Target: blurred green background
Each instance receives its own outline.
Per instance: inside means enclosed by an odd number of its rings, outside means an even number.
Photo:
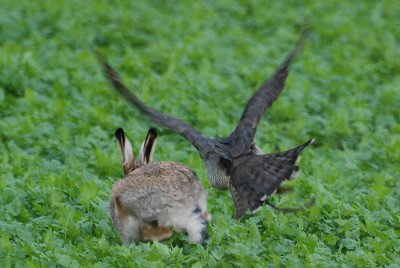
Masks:
[[[383,266],[399,267],[400,263],[400,123],[400,3],[396,0],[372,1],[94,1],[25,1],[3,0],[0,4],[0,267],[165,267],[249,267],[284,266],[288,267]],[[313,137],[318,141],[304,153],[301,165],[303,174],[290,183],[297,190],[286,195],[273,197],[272,201],[281,206],[294,206],[316,197],[316,205],[308,211],[295,215],[281,214],[267,207],[239,222],[233,220],[234,210],[230,193],[211,189],[204,166],[194,147],[178,135],[161,129],[155,156],[156,161],[170,160],[182,162],[196,171],[210,193],[209,207],[213,217],[208,248],[187,244],[186,235],[178,234],[165,243],[141,244],[123,247],[109,217],[107,208],[113,183],[124,174],[113,133],[117,127],[124,127],[137,153],[151,123],[115,93],[103,77],[93,52],[96,48],[106,55],[128,85],[148,104],[185,119],[210,136],[227,136],[237,124],[247,99],[273,72],[292,48],[306,22],[313,26],[303,52],[293,66],[284,91],[261,122],[256,141],[267,152],[289,149]]]

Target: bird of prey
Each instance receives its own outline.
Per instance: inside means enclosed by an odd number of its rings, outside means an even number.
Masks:
[[[236,219],[241,218],[249,208],[253,213],[264,204],[268,204],[274,207],[266,198],[276,192],[279,187],[284,180],[294,178],[299,172],[298,161],[303,150],[314,141],[314,138],[297,147],[283,152],[265,153],[253,142],[259,122],[266,111],[278,97],[282,90],[289,72],[289,67],[299,52],[303,44],[304,34],[302,34],[295,47],[275,72],[269,80],[256,91],[246,104],[244,111],[236,128],[228,137],[218,138],[209,138],[188,123],[176,117],[164,113],[145,104],[125,86],[117,73],[107,62],[103,56],[98,55],[106,77],[117,91],[145,115],[153,121],[163,127],[178,133],[184,137],[196,147],[208,171],[208,176],[213,187],[230,190],[236,207]]]

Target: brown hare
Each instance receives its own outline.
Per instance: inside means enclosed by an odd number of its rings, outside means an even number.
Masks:
[[[157,134],[155,129],[150,129],[140,151],[139,162],[135,162],[134,155],[129,141],[126,137],[121,127],[115,133],[121,153],[125,174],[125,178],[114,183],[109,209],[113,223],[119,233],[124,244],[128,245],[133,242],[163,240],[170,238],[173,234],[172,227],[177,231],[186,231],[189,237],[189,241],[193,243],[199,243],[204,245],[208,235],[208,224],[210,217],[207,211],[207,194],[197,176],[193,171],[182,164],[174,162],[151,163],[155,147]]]

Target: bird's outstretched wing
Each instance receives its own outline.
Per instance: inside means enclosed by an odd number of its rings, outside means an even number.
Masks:
[[[314,141],[311,140],[293,149],[284,152],[262,155],[250,155],[242,156],[233,160],[232,165],[229,169],[228,172],[231,177],[230,185],[229,187],[232,194],[236,210],[236,214],[235,218],[238,219],[242,217],[248,209],[255,211],[261,206],[266,203],[266,198],[274,193],[284,180],[294,178],[299,172],[299,168],[297,164],[299,156],[306,147]]]
[[[257,127],[267,108],[271,106],[273,102],[277,99],[283,88],[289,72],[289,68],[293,60],[299,53],[302,47],[307,30],[304,29],[295,47],[291,52],[286,59],[275,72],[273,76],[256,92],[252,96],[247,103],[238,125],[232,133],[229,138],[231,146],[230,151],[232,157],[237,157],[246,151],[252,143],[254,139]]]
[[[132,104],[153,121],[161,126],[171,130],[180,134],[184,137],[190,142],[202,153],[202,151],[207,151],[208,147],[213,145],[210,145],[210,139],[206,137],[200,132],[188,123],[180,119],[162,112],[150,107],[143,102],[126,87],[117,73],[101,54],[97,53],[98,58],[103,68],[104,73],[106,77],[112,84],[115,89],[128,101]]]

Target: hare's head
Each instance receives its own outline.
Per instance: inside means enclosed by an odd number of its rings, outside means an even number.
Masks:
[[[155,128],[150,128],[147,134],[146,138],[141,147],[139,155],[139,160],[137,163],[135,160],[131,144],[128,139],[125,135],[123,128],[118,128],[115,133],[116,139],[117,139],[122,158],[125,175],[142,166],[151,163],[153,159],[154,150],[156,144],[157,132]]]

